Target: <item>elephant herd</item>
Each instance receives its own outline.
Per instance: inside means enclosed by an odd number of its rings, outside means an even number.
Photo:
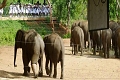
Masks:
[[[115,58],[120,58],[120,41],[119,43],[120,37],[120,22],[116,22],[112,20],[109,21],[109,29],[100,30],[94,31],[89,31],[88,28],[88,21],[84,21],[80,20],[79,21],[75,21],[72,25],[71,27],[71,31],[70,46],[72,46],[72,54],[74,51],[74,56],[77,52],[78,54],[78,51],[81,51],[81,56],[83,53],[84,49],[88,47],[89,50],[93,49],[92,51],[94,56],[95,55],[96,55],[97,50],[101,50],[104,55],[105,58],[109,58],[109,50],[111,49],[115,51]],[[86,45],[86,41],[88,41],[88,45]]]
[[[63,67],[64,49],[63,42],[60,36],[56,33],[54,33],[54,32],[48,35],[43,38],[33,29],[27,31],[23,30],[21,30],[21,29],[17,31],[15,39],[14,54],[14,67],[17,67],[16,62],[17,49],[20,48],[22,49],[22,57],[24,69],[24,71],[23,75],[25,76],[29,76],[30,70],[29,64],[31,60],[31,64],[32,70],[34,74],[34,78],[37,78],[38,76],[42,77],[43,75],[43,55],[45,52],[46,61],[45,65],[46,73],[47,75],[51,76],[52,72],[52,66],[54,63],[54,72],[53,77],[56,78],[57,74],[57,63],[60,62],[61,62],[61,75],[60,79],[63,79]],[[39,72],[37,69],[37,63],[39,66]],[[49,65],[49,61],[50,63],[50,68]]]
[[[24,71],[23,75],[25,76],[29,76],[30,70],[29,64],[31,61],[31,67],[34,74],[34,78],[41,77],[43,76],[43,55],[45,52],[46,63],[45,61],[45,66],[46,74],[50,76],[51,78],[52,74],[52,68],[54,65],[54,71],[53,78],[56,78],[57,76],[57,63],[61,62],[61,74],[60,79],[63,79],[63,75],[64,67],[63,69],[64,63],[64,58],[65,50],[64,45],[62,39],[58,34],[54,32],[48,35],[47,35],[43,38],[33,29],[27,30],[29,31],[21,30],[22,29],[18,30],[15,37],[14,56],[14,67],[17,67],[16,62],[17,49],[20,48],[22,49],[22,57],[24,69]],[[109,21],[109,29],[100,30],[94,31],[89,31],[88,28],[88,21],[84,21],[80,20],[73,23],[71,27],[71,32],[70,45],[72,48],[72,54],[76,55],[75,54],[79,51],[82,53],[79,55],[84,55],[84,49],[88,49],[89,50],[93,49],[93,55],[96,55],[96,51],[101,49],[104,54],[104,58],[109,58],[109,50],[111,49],[115,51],[115,58],[120,58],[120,41],[119,43],[120,37],[120,23],[118,22],[112,21],[114,20]],[[39,65],[39,69],[37,72],[37,63]]]

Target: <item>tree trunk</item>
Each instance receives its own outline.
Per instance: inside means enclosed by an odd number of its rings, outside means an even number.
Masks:
[[[46,4],[46,0],[44,0],[44,4],[43,2],[44,6]]]
[[[7,0],[3,0],[3,1],[0,5],[0,9],[4,8],[6,5]]]
[[[50,10],[50,24],[52,25],[52,29],[54,33],[54,24],[52,18],[52,10],[50,0],[47,0]]]
[[[67,5],[67,24],[69,27],[70,21],[70,8],[71,0],[68,0]]]

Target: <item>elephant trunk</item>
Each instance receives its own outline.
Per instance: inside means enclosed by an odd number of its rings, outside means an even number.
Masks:
[[[15,65],[16,60],[17,48],[15,45],[14,50],[14,67],[17,67],[16,63]]]

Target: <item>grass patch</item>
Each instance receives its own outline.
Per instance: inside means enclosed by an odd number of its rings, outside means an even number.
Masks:
[[[4,46],[2,45],[9,46],[13,46],[15,42],[15,37],[17,30],[21,29],[25,30],[34,29],[43,37],[48,34],[52,33],[52,29],[50,27],[49,28],[47,24],[40,23],[36,21],[26,21],[14,20],[16,21],[10,20],[6,20],[4,21],[0,20],[0,46]],[[69,38],[70,36],[69,32],[68,34],[65,34],[60,37],[64,38]]]

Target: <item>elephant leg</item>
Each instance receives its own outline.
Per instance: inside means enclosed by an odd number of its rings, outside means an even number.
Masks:
[[[109,46],[107,49],[107,58],[109,58]]]
[[[120,47],[117,48],[119,48],[118,51],[118,58],[120,58]]]
[[[48,56],[46,56],[46,65],[45,63],[46,74],[49,75],[50,73],[49,66],[48,68],[49,60]]]
[[[74,56],[75,54],[76,50],[75,52],[75,47],[76,47],[74,43]]]
[[[86,45],[86,40],[84,40],[84,44],[85,50],[87,48]]]
[[[81,55],[80,56],[84,55],[83,54],[83,48],[81,46]]]
[[[96,55],[96,45],[93,45],[93,55]]]
[[[115,58],[118,58],[118,49],[115,45],[114,49],[115,47]]]
[[[51,60],[50,61],[50,71],[49,75],[51,78],[52,70],[52,66],[53,64]]]
[[[60,79],[63,79],[63,69],[64,71],[63,67],[63,63],[64,65],[63,60],[62,58],[61,63],[61,75]]]
[[[37,64],[34,63],[33,65],[33,63],[31,64],[34,75],[34,78],[37,78],[38,77],[37,73],[38,75],[37,69],[36,71],[37,67]]]
[[[24,71],[23,76],[29,76],[29,74],[28,74],[30,71],[30,67],[28,66],[30,61],[30,59],[26,57],[26,54],[22,54],[23,63],[24,67]]]
[[[72,53],[73,55],[74,46],[73,44],[72,47]]]
[[[104,59],[105,57],[105,48],[103,47]]]
[[[75,43],[74,48],[74,55],[76,55],[77,49],[77,45]]]
[[[82,51],[80,49],[80,46],[78,46],[78,51]]]
[[[54,63],[54,71],[53,78],[56,78],[57,76],[57,63],[58,62]]]
[[[79,46],[77,45],[76,45],[76,52],[77,54],[79,50]]]
[[[90,50],[92,45],[91,42],[90,38],[90,34],[88,32],[88,50]]]
[[[38,60],[39,66],[39,76],[42,77],[43,75],[43,58],[41,58]]]

